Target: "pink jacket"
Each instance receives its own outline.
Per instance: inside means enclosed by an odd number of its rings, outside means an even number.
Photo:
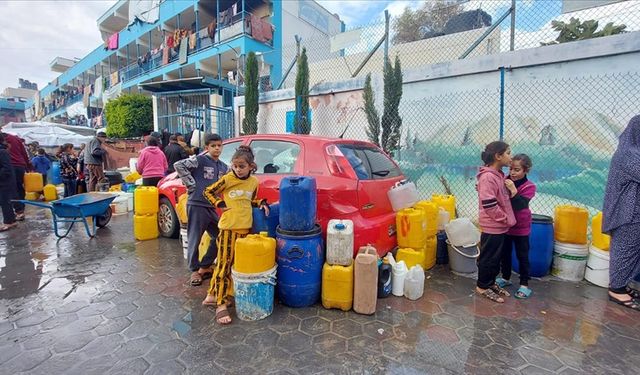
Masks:
[[[159,177],[163,177],[168,168],[168,163],[165,155],[159,147],[155,146],[146,146],[140,153],[136,168],[143,178]]]
[[[503,173],[490,167],[481,167],[477,176],[477,188],[479,199],[479,224],[483,233],[492,234],[505,234],[516,222],[510,200],[510,195],[504,183],[505,177]]]

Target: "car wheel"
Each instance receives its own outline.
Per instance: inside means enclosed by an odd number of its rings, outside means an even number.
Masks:
[[[179,224],[177,215],[170,201],[167,198],[164,197],[160,198],[158,216],[158,224],[160,233],[163,237],[170,238],[178,238],[180,225]]]

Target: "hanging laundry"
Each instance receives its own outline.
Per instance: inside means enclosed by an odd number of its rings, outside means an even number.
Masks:
[[[169,47],[165,47],[162,51],[162,65],[167,65],[169,62],[170,49]]]
[[[191,50],[195,50],[197,45],[197,35],[196,33],[192,33],[189,37],[189,49]]]
[[[110,74],[110,86],[114,86],[114,85],[118,84],[119,80],[119,73],[118,71],[114,71],[114,72]]]
[[[216,20],[211,21],[207,27],[207,31],[209,38],[211,38],[213,41],[215,38],[217,24]]]
[[[83,102],[82,102],[84,107],[89,107],[90,102],[90,98],[92,90],[91,89],[91,85],[89,85],[84,88],[83,97]]]
[[[181,40],[178,59],[180,65],[187,63],[188,47],[188,43],[187,38],[185,38]]]
[[[175,43],[173,35],[171,34],[166,37],[166,43],[165,43],[168,48],[173,48],[175,45]]]
[[[228,26],[231,22],[231,14],[230,9],[228,9],[219,13],[220,24],[221,28]]]
[[[112,35],[107,39],[107,45],[109,50],[117,50],[119,46],[119,33],[116,33]]]
[[[238,14],[238,4],[237,2],[232,5],[232,14],[234,15]]]
[[[103,80],[102,76],[100,76],[96,78],[94,85],[94,96],[99,99],[101,98],[103,90]]]

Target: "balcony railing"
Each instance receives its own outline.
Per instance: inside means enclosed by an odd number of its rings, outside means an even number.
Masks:
[[[252,37],[251,13],[245,12],[242,18],[242,12],[233,16],[230,23],[215,32],[214,38],[210,38],[206,27],[199,30],[196,34],[196,48],[188,50],[188,56],[222,44],[241,36],[245,36]],[[177,47],[170,50],[170,56],[168,64],[162,64],[162,49],[152,56],[149,60],[143,63],[136,62],[120,69],[120,80],[124,82],[132,80],[157,69],[175,62],[179,56]],[[261,27],[271,27],[273,34],[273,28],[271,24],[265,21],[261,20]],[[272,38],[270,43],[264,42],[268,45],[272,45]],[[188,42],[188,37],[184,42]]]

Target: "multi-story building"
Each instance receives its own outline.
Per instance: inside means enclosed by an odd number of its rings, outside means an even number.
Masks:
[[[339,18],[311,0],[288,1],[276,0],[160,0],[147,1],[119,0],[96,21],[104,43],[78,61],[56,57],[50,64],[53,70],[62,74],[37,93],[34,108],[37,119],[66,123],[70,118],[85,117],[90,125],[100,127],[104,118],[102,111],[106,102],[124,92],[152,94],[154,106],[154,127],[158,130],[187,132],[196,129],[218,132],[227,137],[235,135],[232,106],[234,97],[243,93],[240,76],[245,54],[252,51],[259,55],[261,88],[278,87],[283,77],[283,72],[290,63],[282,53],[282,46],[294,43],[294,36],[323,35],[327,38],[344,30],[344,25]]]

